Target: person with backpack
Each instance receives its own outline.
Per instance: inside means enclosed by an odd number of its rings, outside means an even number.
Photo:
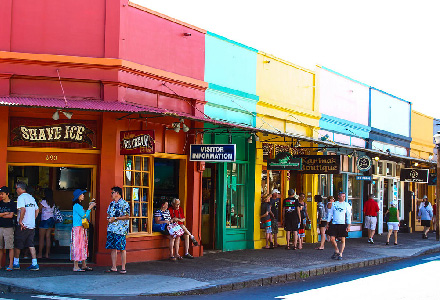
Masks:
[[[39,226],[39,253],[37,258],[43,258],[43,252],[44,244],[46,244],[45,258],[49,258],[49,256],[51,245],[51,234],[55,227],[54,211],[55,205],[53,197],[53,192],[49,187],[44,190],[44,199],[41,200],[38,205],[41,212],[41,220]]]

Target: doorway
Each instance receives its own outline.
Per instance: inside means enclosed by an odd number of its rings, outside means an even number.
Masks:
[[[216,164],[210,163],[206,163],[204,172],[203,170],[202,185],[202,226],[201,230],[202,240],[202,244],[205,249],[215,249],[215,226],[216,204]]]
[[[54,205],[58,207],[63,217],[63,222],[55,224],[55,228],[51,234],[50,251],[49,260],[44,258],[40,261],[44,263],[62,263],[67,262],[70,258],[70,240],[72,225],[72,204],[73,190],[78,189],[88,190],[82,203],[83,207],[87,207],[90,200],[95,197],[95,190],[96,166],[81,166],[71,165],[67,166],[57,165],[36,165],[8,164],[8,185],[11,191],[11,199],[16,202],[17,196],[15,188],[15,183],[19,181],[26,183],[28,187],[27,192],[33,196],[38,204],[44,197],[44,193],[45,189],[50,189],[53,193]],[[89,247],[90,259],[93,260],[94,252],[94,238],[95,214],[92,210],[89,234]],[[39,224],[41,220],[41,214],[38,215],[36,222],[35,239],[34,243],[38,253],[39,243]],[[26,251],[21,251],[24,255]]]

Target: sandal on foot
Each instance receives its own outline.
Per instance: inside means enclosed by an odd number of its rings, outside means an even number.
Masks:
[[[12,271],[13,269],[9,267],[6,267],[5,270],[8,271]]]
[[[78,269],[73,269],[73,272],[84,272],[86,271],[80,268]]]
[[[183,257],[179,255],[176,257],[178,260],[183,260]]]
[[[128,272],[126,270],[122,270],[118,273],[122,274],[126,274]]]
[[[291,247],[290,246],[286,246],[285,249],[287,250],[291,250]]]
[[[93,268],[89,267],[84,267],[86,268],[82,268],[82,270],[87,271],[93,271]]]
[[[173,256],[169,258],[171,261],[176,261],[177,260],[176,257]]]
[[[104,272],[108,273],[115,273],[119,271],[117,270],[109,269]]]

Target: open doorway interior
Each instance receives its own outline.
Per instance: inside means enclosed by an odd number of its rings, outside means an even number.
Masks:
[[[89,200],[93,194],[92,187],[92,168],[52,166],[34,166],[8,165],[8,185],[11,191],[11,199],[16,202],[17,196],[15,188],[15,183],[19,181],[26,183],[28,187],[27,192],[33,196],[38,204],[44,197],[44,193],[45,189],[51,189],[53,193],[54,206],[58,207],[63,217],[63,223],[55,223],[55,228],[51,231],[49,260],[43,257],[44,263],[53,262],[66,262],[70,257],[70,243],[72,224],[72,209],[73,191],[76,189],[88,190],[82,203],[83,207],[87,208]],[[93,228],[94,222],[94,213],[92,213],[89,231],[89,256],[92,261],[93,258],[94,232]],[[39,236],[40,232],[39,227],[41,220],[41,212],[36,220],[35,240],[34,243],[38,253],[40,241]],[[22,251],[23,259],[28,256],[26,251]],[[46,243],[44,242],[43,254],[46,252]]]
[[[216,194],[215,196],[216,188],[216,165],[212,163],[206,163],[205,168],[202,179],[202,229],[201,227],[202,243],[204,248],[210,250],[215,249],[215,210],[216,212],[215,202]]]

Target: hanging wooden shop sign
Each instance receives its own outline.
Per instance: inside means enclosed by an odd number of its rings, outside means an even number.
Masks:
[[[155,134],[154,130],[139,130],[137,131],[122,131],[120,134],[120,154],[123,155],[155,154]]]
[[[427,169],[421,169],[403,168],[402,170],[401,168],[400,179],[402,181],[409,182],[428,183],[428,174],[429,170]]]
[[[306,155],[304,156],[294,156],[294,158],[302,158],[302,168],[300,172],[306,174],[340,174],[341,168],[341,164],[340,155]]]
[[[301,170],[302,168],[302,159],[300,158],[295,158],[288,152],[281,152],[276,155],[274,159],[268,159],[267,162],[267,169],[270,170]]]

